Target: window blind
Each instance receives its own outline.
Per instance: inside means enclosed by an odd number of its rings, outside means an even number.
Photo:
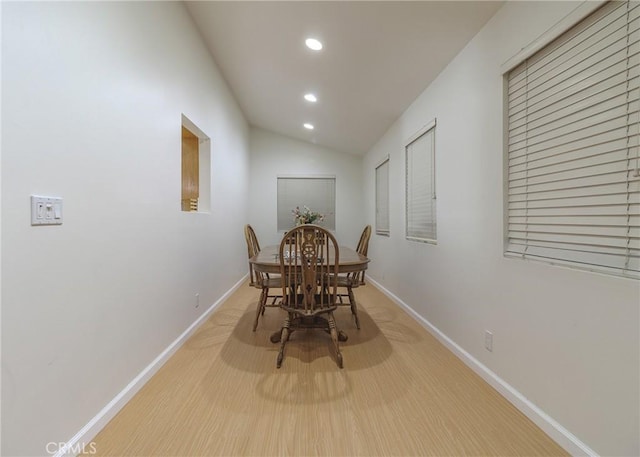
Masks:
[[[389,159],[387,159],[375,168],[376,204],[376,233],[388,235],[389,233]]]
[[[409,142],[405,147],[406,155],[406,238],[413,240],[435,242],[437,233],[436,214],[435,169],[435,122],[415,139]]]
[[[296,225],[291,211],[299,206],[302,211],[304,205],[313,211],[321,213],[325,216],[323,221],[318,224],[330,230],[335,230],[335,177],[277,177],[277,231],[288,231]]]
[[[639,2],[609,2],[507,74],[508,156],[507,253],[561,263],[567,262],[583,267],[640,278],[640,179],[638,175],[640,124],[640,11]]]

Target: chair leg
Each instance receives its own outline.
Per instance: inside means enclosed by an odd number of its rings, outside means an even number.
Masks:
[[[279,295],[270,295],[267,293],[264,301],[264,305],[263,305],[261,314],[264,316],[265,311],[267,306],[267,302],[271,296],[271,298],[272,298],[271,302],[269,306],[275,307],[278,299],[282,297]]]
[[[339,346],[338,330],[337,330],[335,321],[334,316],[331,311],[328,315],[328,321],[331,338],[335,347],[336,353],[337,363],[339,368],[343,369],[343,358]]]
[[[358,314],[357,306],[355,298],[353,291],[351,287],[348,287],[348,292],[351,309],[353,316],[354,314],[356,326],[359,331],[360,328],[360,324]]]
[[[285,345],[289,338],[289,332],[291,319],[291,315],[288,315],[281,331],[280,342],[280,348],[278,353],[276,366],[279,368],[281,367],[284,355],[284,349]]]
[[[253,331],[255,332],[257,328],[258,322],[260,315],[264,313],[265,303],[267,299],[268,289],[263,287],[261,290],[261,293],[256,312],[256,314],[253,326]]]

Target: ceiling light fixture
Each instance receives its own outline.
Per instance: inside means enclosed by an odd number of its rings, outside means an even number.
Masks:
[[[305,100],[309,101],[310,102],[317,102],[317,97],[312,93],[308,93],[304,95]]]
[[[323,47],[322,43],[318,40],[314,38],[309,38],[305,40],[305,42],[306,46],[311,49],[315,51],[320,51]]]
[[[313,130],[314,128],[314,126],[313,125],[309,123],[306,123],[302,126],[305,126],[303,127],[309,130]]]

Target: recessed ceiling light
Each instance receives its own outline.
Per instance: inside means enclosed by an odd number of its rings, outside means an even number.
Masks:
[[[312,93],[308,93],[304,95],[304,97],[307,101],[311,102],[315,102],[317,101],[317,97]]]
[[[309,130],[313,130],[314,128],[314,126],[313,125],[309,123],[306,123],[302,126],[305,126],[303,127]]]
[[[311,49],[317,51],[321,50],[323,47],[322,43],[318,40],[314,38],[310,38],[306,39],[305,44]]]

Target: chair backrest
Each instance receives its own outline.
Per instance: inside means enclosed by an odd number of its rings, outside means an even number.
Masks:
[[[337,286],[337,277],[339,262],[339,248],[335,238],[331,233],[322,227],[310,224],[305,224],[296,227],[285,234],[280,244],[279,253],[280,269],[283,280],[283,298],[281,307],[290,312],[306,316],[311,316],[336,309]]]
[[[367,225],[364,229],[359,240],[356,250],[359,254],[366,256],[368,255],[368,246],[371,234],[371,226]],[[361,270],[350,274],[348,276],[355,287],[359,285],[364,285],[365,283],[364,279],[365,275],[365,271]]]
[[[363,254],[361,255],[367,256],[368,250],[368,246],[371,234],[371,226],[367,225],[364,229],[362,233],[356,249],[358,253]]]
[[[244,228],[245,238],[247,244],[248,256],[249,260],[251,258],[260,252],[260,246],[254,230],[248,223]],[[253,267],[251,263],[249,263],[249,267],[250,283],[251,286],[258,286],[262,284],[262,275],[259,273],[254,271]]]

